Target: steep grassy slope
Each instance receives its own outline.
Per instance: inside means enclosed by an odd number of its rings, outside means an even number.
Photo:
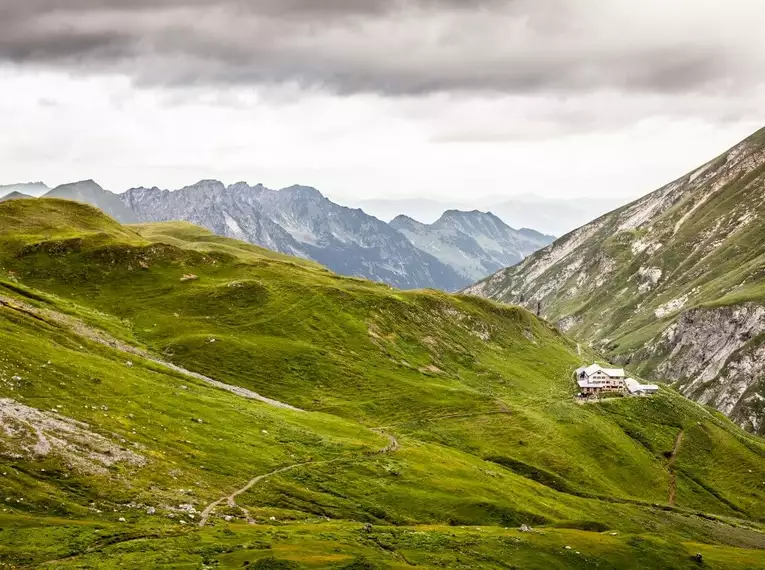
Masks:
[[[55,200],[19,201],[0,204],[0,525],[0,561],[13,567],[108,568],[294,567],[325,568],[423,567],[548,568],[634,567],[637,559],[649,567],[694,568],[697,551],[710,568],[765,568],[765,444],[717,414],[667,390],[652,399],[624,399],[584,405],[574,402],[571,370],[592,355],[523,309],[429,291],[403,292],[361,280],[337,277],[319,266],[218,237],[184,223],[123,227],[88,206]],[[535,527],[534,533],[515,530],[524,523]]]
[[[607,352],[611,358],[629,364],[640,374],[676,384],[688,397],[713,405],[750,430],[765,434],[765,247],[765,128],[708,164],[636,202],[603,217],[566,236],[526,260],[468,289],[470,293],[542,309],[543,314],[570,334]]]

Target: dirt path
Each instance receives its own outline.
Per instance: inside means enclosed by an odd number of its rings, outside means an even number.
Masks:
[[[201,519],[199,523],[199,527],[204,527],[207,523],[212,513],[221,503],[225,502],[230,506],[234,508],[238,508],[244,512],[249,523],[250,521],[249,513],[244,509],[236,504],[236,497],[246,492],[259,482],[270,477],[307,465],[314,465],[325,464],[329,462],[305,462],[292,465],[278,469],[266,474],[260,475],[252,479],[243,487],[235,491],[230,495],[222,497],[216,501],[207,506],[201,515]]]
[[[684,436],[684,430],[681,430],[677,436],[673,449],[668,461],[667,468],[670,474],[670,478],[668,488],[668,501],[671,506],[675,506],[677,487],[677,477],[675,469],[676,456],[679,452]]]
[[[378,451],[370,453],[367,456],[354,459],[346,458],[340,458],[329,460],[313,462],[304,462],[291,465],[281,468],[265,474],[259,475],[250,480],[245,486],[209,504],[202,513],[199,523],[199,527],[204,527],[216,508],[224,502],[230,507],[239,509],[245,516],[248,523],[253,523],[249,512],[246,508],[239,506],[236,502],[236,498],[248,491],[258,483],[273,476],[293,470],[301,467],[310,466],[326,465],[346,461],[357,462],[367,457],[393,453],[400,449],[400,445],[396,437],[375,428],[375,432],[385,436],[390,440],[387,446]]]
[[[51,322],[64,326],[76,334],[80,336],[132,356],[139,357],[180,374],[196,379],[219,389],[224,390],[244,398],[261,402],[279,408],[302,412],[302,410],[285,403],[268,398],[248,389],[227,384],[160,359],[146,351],[135,347],[111,336],[106,332],[86,324],[74,317],[48,309],[37,308],[20,300],[5,297],[0,295],[0,307],[6,307],[45,322]]]

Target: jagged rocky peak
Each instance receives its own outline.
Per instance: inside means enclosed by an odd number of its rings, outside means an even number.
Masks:
[[[221,181],[213,179],[203,179],[196,183],[181,189],[180,192],[203,192],[208,194],[215,193],[221,193],[226,190],[226,186]]]
[[[156,186],[154,186],[149,188],[145,187],[137,187],[131,188],[120,195],[123,196],[142,196],[152,194],[157,194],[165,192],[169,192],[169,190],[161,189]]]
[[[397,216],[389,224],[394,228],[398,230],[403,230],[405,229],[414,230],[423,228],[427,225],[418,221],[413,218],[402,214]]]
[[[308,186],[298,185],[294,185],[278,191],[281,193],[296,199],[317,201],[326,199],[321,192],[315,188]]]
[[[268,190],[261,182],[253,186],[248,183],[244,181],[240,181],[235,183],[228,186],[227,190],[231,192],[250,192],[259,193]]]
[[[499,218],[490,212],[483,212],[476,210],[471,211],[447,210],[434,225],[437,226],[451,226],[472,231],[476,230],[485,233],[513,230]]]

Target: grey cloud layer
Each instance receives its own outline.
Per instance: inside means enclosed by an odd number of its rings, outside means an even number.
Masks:
[[[557,93],[592,91],[604,88],[662,93],[737,90],[761,81],[765,50],[757,22],[765,20],[765,6],[757,0],[734,0],[724,3],[707,0],[646,1],[628,4],[611,0],[427,0],[163,0],[66,0],[0,0],[0,60],[19,64],[61,68],[81,72],[119,72],[148,85],[262,84],[295,83],[342,93],[364,92],[399,95],[440,92]]]

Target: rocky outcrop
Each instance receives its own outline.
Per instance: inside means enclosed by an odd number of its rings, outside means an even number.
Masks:
[[[711,405],[750,429],[758,431],[764,427],[762,418],[752,415],[761,400],[757,392],[765,375],[765,339],[759,338],[765,330],[765,306],[753,303],[747,303],[742,305],[713,308],[703,308],[686,311],[671,325],[663,333],[656,344],[649,348],[649,352],[661,355],[661,362],[656,368],[654,375],[676,384],[683,394],[704,404]]]
[[[80,471],[101,475],[106,475],[110,466],[120,462],[140,467],[147,464],[147,460],[144,456],[124,448],[119,444],[92,430],[90,426],[62,415],[58,409],[43,411],[8,398],[0,398],[0,455],[12,459],[40,459],[52,455],[60,456],[67,465]]]

